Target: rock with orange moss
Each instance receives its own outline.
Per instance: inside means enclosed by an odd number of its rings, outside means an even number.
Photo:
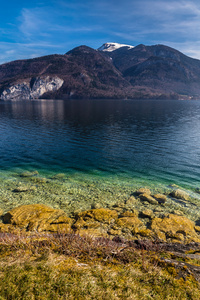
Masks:
[[[130,231],[133,235],[138,233],[140,229],[141,229],[145,227],[143,223],[143,222],[140,221],[136,215],[131,215],[133,216],[125,216],[121,217],[115,221],[115,225],[123,231]]]
[[[183,242],[200,242],[200,236],[195,230],[195,223],[187,218],[183,216],[173,215],[175,214],[169,214],[168,216],[161,219],[162,218],[157,218],[152,219],[151,225],[151,229],[156,236],[158,238],[162,240],[180,241]]]
[[[34,204],[30,205],[23,205],[13,209],[6,213],[2,218],[5,224],[10,224],[19,228],[23,228],[27,231],[34,231],[43,232],[48,231],[52,232],[61,231],[59,232],[68,231],[71,227],[72,219],[68,218],[63,210],[54,209],[45,205],[39,204]]]
[[[25,229],[20,229],[20,228],[10,224],[6,224],[0,223],[0,233],[9,233],[19,235],[23,233],[23,234],[27,233],[25,231]]]
[[[79,229],[85,227],[83,228],[94,227],[98,227],[102,224],[107,225],[111,224],[118,217],[118,213],[114,210],[100,208],[98,209],[93,209],[81,212],[82,213],[77,214],[75,223],[73,226],[74,228]]]

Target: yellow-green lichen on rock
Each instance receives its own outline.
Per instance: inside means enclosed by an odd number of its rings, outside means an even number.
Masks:
[[[169,216],[163,218],[163,219],[159,218],[155,217],[157,218],[152,219],[151,225],[151,229],[155,234],[157,237],[163,240],[171,239],[172,240],[176,239],[179,240],[186,242],[190,242],[192,241],[196,242],[200,242],[200,237],[195,230],[195,226],[194,222],[183,216],[173,215],[175,214],[169,214]]]
[[[117,211],[108,209],[100,208],[98,209],[94,209],[82,212],[78,214],[78,218],[82,218],[86,221],[90,219],[94,219],[94,220],[102,223],[106,223],[109,224],[118,217]]]
[[[138,233],[140,229],[144,228],[144,226],[143,222],[139,220],[137,216],[132,216],[130,217],[122,217],[116,220],[115,223],[116,226],[121,229],[126,229],[131,230],[132,234],[136,234]]]
[[[73,228],[77,230],[81,233],[88,233],[97,236],[101,235],[106,234],[112,223],[117,219],[118,215],[118,213],[114,210],[99,208],[100,209],[95,209],[84,211],[76,215],[76,221],[73,225]]]
[[[23,205],[13,209],[6,213],[2,218],[5,224],[10,224],[16,226],[20,228],[24,228],[28,231],[39,231],[37,232],[50,231],[54,232],[57,231],[66,231],[70,229],[72,221],[73,220],[66,216],[65,212],[59,209],[54,209],[45,205],[41,204],[33,204],[29,205]]]

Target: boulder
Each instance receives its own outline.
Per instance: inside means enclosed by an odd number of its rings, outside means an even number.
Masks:
[[[200,237],[195,230],[195,223],[187,218],[183,216],[173,215],[175,214],[169,214],[168,216],[163,218],[163,219],[159,218],[155,217],[157,218],[152,219],[151,225],[151,229],[155,234],[157,237],[163,240],[170,239],[182,239],[186,242],[192,242],[190,241],[200,242]]]
[[[119,228],[124,231],[126,229],[130,230],[132,234],[136,234],[138,233],[140,229],[144,228],[144,226],[143,222],[140,221],[137,216],[132,216],[128,217],[122,217],[118,219],[115,221],[115,225]]]
[[[132,195],[133,196],[129,196],[131,197],[125,201],[126,206],[130,206],[131,207],[138,203],[138,200]]]
[[[21,172],[20,177],[30,177],[35,176],[39,174],[38,171],[26,171],[22,173]]]
[[[188,200],[189,200],[190,197],[189,194],[182,190],[178,189],[174,190],[170,193],[170,197],[171,196],[177,199]]]
[[[47,231],[54,232],[61,231],[59,232],[67,231],[71,228],[72,220],[66,216],[65,212],[61,210],[52,208],[42,204],[32,204],[30,205],[23,205],[13,209],[8,212],[4,215],[2,217],[4,223],[13,225],[17,227],[26,229],[26,231],[32,231],[43,232]]]
[[[74,230],[79,230],[80,235],[81,234],[90,234],[96,236],[106,235],[110,228],[110,225],[114,223],[114,221],[118,218],[118,214],[116,210],[105,209],[103,208],[99,208],[97,209],[93,209],[85,211],[78,213],[76,217],[76,221],[73,225]]]
[[[135,191],[136,196],[137,195],[146,194],[151,195],[151,191],[149,189],[145,188],[141,188]]]
[[[153,211],[149,209],[146,209],[140,212],[140,217],[144,218],[148,218],[151,219],[155,216],[154,215]]]
[[[140,200],[149,202],[151,204],[158,204],[158,201],[148,194],[147,193],[143,193],[145,194],[142,194],[138,197],[140,197]]]
[[[156,194],[152,196],[160,203],[165,203],[167,201],[167,197],[165,195],[161,194]]]
[[[114,210],[107,209],[101,208],[97,208],[99,209],[94,209],[82,212],[78,214],[78,218],[82,218],[86,221],[90,219],[94,219],[94,220],[99,222],[104,223],[110,224],[112,220],[116,219],[118,216],[117,212]]]

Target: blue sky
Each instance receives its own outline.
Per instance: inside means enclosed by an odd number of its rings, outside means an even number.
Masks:
[[[185,0],[176,1],[172,0],[84,0],[37,0],[35,1],[15,0],[1,2],[0,23],[0,45],[1,49],[0,54],[0,63],[17,59],[30,58],[49,54],[58,53],[62,54],[79,45],[86,45],[95,48],[99,47],[106,42],[115,42],[133,45],[137,45],[141,43],[147,45],[160,44],[164,44],[175,48],[190,56],[200,59],[200,0],[195,0],[191,1]]]

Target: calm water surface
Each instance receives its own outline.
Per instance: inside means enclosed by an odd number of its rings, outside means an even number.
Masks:
[[[46,175],[61,172],[69,175],[78,174],[82,176],[90,176],[102,178],[117,178],[117,180],[135,180],[139,182],[169,184],[173,183],[190,188],[198,187],[200,178],[200,101],[132,100],[92,100],[73,100],[69,101],[55,100],[39,100],[37,101],[26,101],[0,102],[0,162],[1,176],[7,176],[13,172],[20,172],[24,170],[38,170],[41,174]]]

